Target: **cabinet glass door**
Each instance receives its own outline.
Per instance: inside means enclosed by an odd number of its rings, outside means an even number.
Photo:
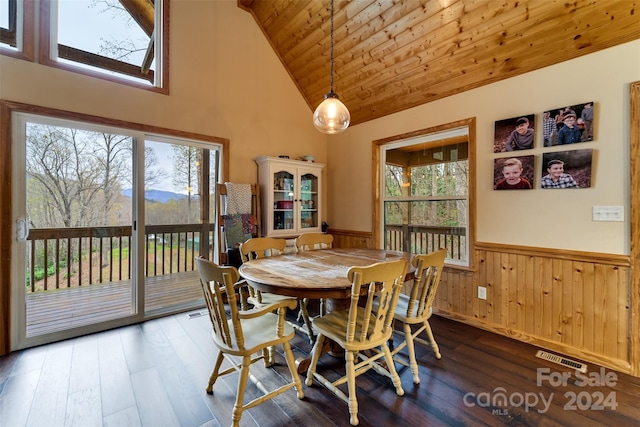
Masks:
[[[300,176],[300,182],[299,186],[300,190],[300,209],[299,213],[300,217],[300,229],[315,228],[319,227],[318,218],[319,218],[318,211],[318,177],[311,173],[306,173],[301,175]]]
[[[294,193],[296,189],[294,187],[294,175],[286,171],[278,171],[273,174],[273,198],[274,202],[273,211],[273,219],[272,230],[278,230],[294,229]]]

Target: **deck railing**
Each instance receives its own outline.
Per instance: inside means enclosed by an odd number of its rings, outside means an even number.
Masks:
[[[132,279],[132,227],[122,226],[31,229],[27,241],[27,279],[26,288],[28,292],[33,292],[119,281]],[[194,270],[196,256],[207,253],[212,246],[213,224],[183,224],[179,225],[154,225],[146,226],[144,240],[141,244],[145,252],[144,271],[145,277],[164,275]]]
[[[404,251],[415,253],[428,253],[443,248],[447,248],[447,259],[465,260],[467,250],[466,227],[439,227],[407,224],[401,225],[391,225],[387,224],[385,227],[385,235],[386,249]]]
[[[27,292],[34,292],[127,280],[132,278],[132,227],[120,226],[102,227],[31,229],[27,241]],[[160,276],[195,270],[195,256],[207,254],[213,246],[212,241],[214,224],[185,224],[181,225],[146,225],[144,239],[141,243],[144,249],[144,277]],[[466,253],[465,227],[437,227],[407,224],[409,225],[387,225],[385,232],[386,249],[425,253],[446,247],[450,259],[464,260]]]

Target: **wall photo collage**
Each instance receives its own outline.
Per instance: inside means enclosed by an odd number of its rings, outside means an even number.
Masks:
[[[580,143],[595,141],[595,131],[594,102],[590,101],[577,105],[548,109],[539,114],[537,121],[535,114],[520,116],[495,122],[494,135],[494,153],[503,153],[530,150],[537,146],[547,150],[541,156],[529,155],[520,155],[502,156],[494,159],[494,190],[523,190],[536,188],[535,182],[540,182],[541,189],[590,188],[592,179],[593,148],[557,151],[557,146],[567,146]],[[536,122],[542,129],[540,141],[536,141]],[[535,167],[535,157],[540,159],[537,174]]]

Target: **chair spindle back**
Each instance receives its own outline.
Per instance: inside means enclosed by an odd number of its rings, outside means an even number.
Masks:
[[[446,255],[446,249],[442,249],[426,254],[416,255],[411,263],[416,268],[415,275],[414,284],[410,292],[406,315],[407,319],[414,318],[428,318],[430,314],[435,297],[440,281]]]
[[[233,285],[238,282],[239,274],[236,268],[231,266],[219,266],[201,257],[197,257],[196,262],[199,275],[214,334],[214,339],[219,343],[230,349],[244,349],[243,331],[239,320],[236,293]],[[229,318],[232,322],[233,332],[229,331]],[[230,312],[228,317],[226,311],[227,306]],[[225,306],[225,297],[228,301]]]
[[[245,262],[254,259],[270,256],[274,256],[283,254],[286,246],[286,240],[277,238],[267,237],[251,238],[240,245],[240,250],[243,262]]]
[[[295,246],[298,251],[306,251],[320,249],[325,249],[332,248],[333,244],[333,236],[329,234],[319,233],[306,233],[297,237],[295,241]]]
[[[383,262],[363,267],[351,267],[346,274],[352,284],[351,295],[351,302],[346,333],[346,343],[356,343],[365,344],[388,339],[393,331],[392,327],[393,315],[408,266],[406,260],[400,259],[395,261]],[[362,286],[366,286],[366,292],[362,297],[365,301],[363,306],[361,301]]]

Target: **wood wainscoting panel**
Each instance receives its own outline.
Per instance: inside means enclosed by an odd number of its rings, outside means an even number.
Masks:
[[[449,266],[444,268],[433,311],[442,316],[488,330],[587,362],[596,363],[632,375],[630,318],[631,314],[630,288],[631,261],[629,256],[487,243],[477,243],[475,252],[476,270],[472,271]],[[336,247],[371,248],[373,244],[372,233],[330,229]],[[486,288],[486,301],[478,298],[478,285]]]
[[[348,230],[342,230],[329,228],[326,232],[334,237],[333,247],[338,248],[363,248],[370,249],[375,248],[373,241],[373,236],[371,232],[367,232]]]
[[[478,243],[476,250],[477,272],[460,271],[450,267],[445,268],[433,310],[438,314],[587,361],[600,364],[627,373],[631,373],[630,356],[630,303],[629,296],[630,274],[630,260],[625,256],[576,252],[572,258],[570,251],[549,250],[546,254],[539,248],[532,248],[529,254],[527,248]],[[478,300],[477,286],[486,287],[486,300]]]

